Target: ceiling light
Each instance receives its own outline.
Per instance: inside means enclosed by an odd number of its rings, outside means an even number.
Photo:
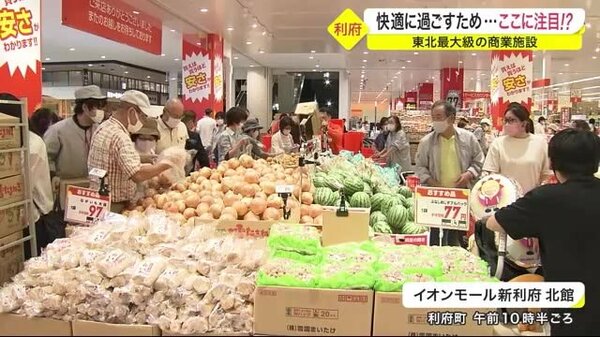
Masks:
[[[317,52],[314,50],[309,51],[314,54],[315,53]]]
[[[332,105],[332,102],[331,101],[327,101],[327,105],[330,106]]]
[[[458,63],[461,64],[464,62],[461,60],[459,60]]]
[[[297,73],[296,75],[297,77],[301,77],[303,75],[301,73]]]
[[[315,58],[313,56],[309,56],[309,60],[310,58],[311,60]]]
[[[597,59],[597,56],[592,56],[592,59]]]
[[[255,66],[252,64],[248,66],[251,68],[253,68]]]
[[[88,67],[93,67],[93,64],[88,64]]]
[[[208,9],[206,8],[202,8],[201,7],[200,12],[205,13],[209,12],[208,11]]]
[[[265,30],[263,30],[262,34],[263,36],[267,35],[267,31]]]
[[[266,52],[264,50],[260,49],[259,48],[259,52],[260,54],[264,54]]]
[[[233,31],[234,29],[234,27],[228,27],[227,30],[229,31]]]
[[[77,49],[73,48],[68,49],[71,51],[75,51]]]
[[[569,67],[571,65],[567,63],[563,65],[566,67]]]
[[[416,55],[419,55],[419,52],[415,52],[412,54]]]
[[[563,75],[563,73],[561,72],[559,72],[558,75]]]
[[[140,13],[140,12],[135,10],[131,12],[134,14],[137,15],[141,14]]]
[[[103,55],[99,57],[102,59],[106,59],[106,56]]]
[[[472,78],[471,76],[470,80],[474,80],[473,76]]]
[[[471,56],[477,56],[477,53],[472,53]]]
[[[405,61],[408,63],[409,63],[413,62],[410,60]]]
[[[129,71],[124,71],[124,74],[129,74]]]
[[[48,61],[52,60],[48,57],[44,59],[46,60],[44,61]]]
[[[364,51],[363,53],[364,55],[368,55],[370,53],[368,51]]]
[[[587,27],[585,28],[589,28],[588,29],[592,27],[591,23],[589,21],[588,24],[587,22],[585,26]]]
[[[41,70],[46,70],[46,68],[44,67],[42,67]]]
[[[368,60],[364,59],[361,61],[364,63],[368,62]]]
[[[402,66],[401,69],[406,69],[406,66]]]
[[[330,81],[328,78],[326,81],[325,79],[325,84],[328,85],[330,85]]]
[[[179,58],[175,58],[174,61],[176,61],[176,62],[181,60]]]
[[[238,60],[240,58],[238,56],[234,56],[234,60]]]
[[[316,72],[316,69],[312,69],[313,72]]]
[[[250,45],[253,43],[250,41],[246,41],[246,45]]]
[[[320,65],[318,64],[314,66],[316,67],[314,68],[320,68]]]
[[[201,44],[201,42],[198,42],[195,44],[200,46]]]
[[[323,73],[325,74],[323,75],[325,78],[329,78],[330,77],[330,73],[329,72],[325,72],[327,73]]]
[[[165,57],[167,55],[163,53],[162,52],[161,57]]]
[[[362,69],[366,69],[365,68],[364,64],[363,66],[361,66]]]
[[[149,79],[152,77],[148,75],[146,78]]]
[[[177,31],[174,29],[169,30],[174,33],[175,32]]]
[[[429,83],[429,79],[427,79],[426,82]]]
[[[178,79],[174,77],[170,79],[172,81],[176,81]]]
[[[394,76],[393,79],[397,79],[397,76]]]
[[[254,28],[254,29],[258,27],[258,24],[254,23],[253,25],[252,23],[252,28]]]

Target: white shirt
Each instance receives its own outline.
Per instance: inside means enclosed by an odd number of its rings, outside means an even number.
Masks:
[[[528,192],[541,184],[544,176],[550,174],[547,152],[548,146],[545,137],[538,135],[529,135],[525,138],[517,138],[506,136],[502,136],[494,140],[489,149],[483,168],[484,171],[501,174],[517,181],[521,186],[524,194]]]
[[[216,120],[210,117],[206,116],[197,122],[197,132],[199,133],[203,146],[206,148],[212,147],[213,136],[216,132],[217,127]]]
[[[54,201],[53,200],[53,196],[47,152],[45,144],[41,137],[32,132],[29,132],[29,148],[30,154],[29,159],[30,163],[30,174],[32,185],[32,196],[35,204],[32,211],[34,223],[38,221],[41,214],[47,214],[52,210]]]
[[[164,150],[171,147],[176,147],[184,149],[186,142],[189,137],[187,128],[183,122],[178,122],[180,123],[176,127],[172,129],[165,124],[161,117],[159,118],[157,124],[158,130],[161,138],[157,141],[155,153],[160,154]]]
[[[286,136],[281,133],[281,131],[277,131],[272,137],[271,142],[271,148],[272,146],[271,152],[275,154],[289,153],[294,145],[293,138],[291,134],[289,134]]]
[[[545,130],[545,126],[542,124],[538,122],[539,123],[535,123],[534,128],[534,133],[540,135],[544,135],[546,133]]]

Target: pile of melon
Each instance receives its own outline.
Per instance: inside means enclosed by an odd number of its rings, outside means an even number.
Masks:
[[[302,223],[322,224],[322,206],[313,204],[314,187],[309,176],[300,169],[287,169],[278,164],[270,164],[263,159],[255,160],[246,154],[238,158],[222,162],[216,169],[205,168],[193,173],[183,181],[173,185],[170,191],[161,194],[151,188],[146,189],[144,198],[140,200],[135,210],[143,211],[149,208],[155,208],[182,215],[182,220],[197,217],[203,220],[249,220],[253,221],[264,220],[281,220],[283,215],[284,201],[276,192],[276,185],[294,185],[293,197],[288,198],[286,207],[294,213],[301,214]],[[302,173],[302,183],[300,178]]]

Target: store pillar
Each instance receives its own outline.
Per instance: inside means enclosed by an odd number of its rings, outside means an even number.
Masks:
[[[15,17],[19,18],[25,16],[26,19],[18,19],[19,24],[10,25],[0,28],[0,84],[0,93],[9,93],[21,99],[27,99],[28,112],[31,114],[41,106],[42,92],[41,69],[41,0],[22,0],[20,1],[3,1],[0,9],[4,17]]]
[[[462,105],[461,99],[463,94],[464,88],[464,68],[443,68],[440,72],[441,95],[441,99],[446,100],[452,103],[456,108],[460,108]]]
[[[224,105],[223,44],[223,38],[215,34],[208,34],[207,36],[201,37],[194,35],[185,35],[183,38],[183,45],[182,94],[185,108],[195,111],[198,117],[203,117],[205,109],[210,108],[216,111],[223,111]]]
[[[258,118],[260,125],[266,128],[270,126],[272,118],[272,74],[271,69],[263,67],[254,67],[248,69],[247,76],[247,107],[250,112],[250,118]]]
[[[179,96],[178,90],[179,84],[178,73],[176,72],[169,72],[167,76],[168,76],[169,84],[169,91],[168,89],[169,98],[175,98]]]
[[[502,122],[504,113],[509,104],[513,102],[523,104],[530,111],[532,104],[532,87],[533,65],[533,55],[532,51],[492,51],[491,81],[491,114],[493,126],[498,130],[502,130]]]

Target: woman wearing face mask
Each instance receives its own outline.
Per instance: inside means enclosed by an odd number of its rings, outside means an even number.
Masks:
[[[248,143],[248,139],[244,139],[242,130],[244,123],[248,117],[246,112],[243,108],[235,107],[227,111],[225,118],[227,127],[220,136],[217,144],[218,158],[218,163],[232,158],[236,158],[240,156]]]
[[[212,138],[211,144],[213,144],[211,154],[209,154],[211,161],[218,162],[218,148],[217,144],[222,134],[226,127],[225,122],[225,113],[221,111],[215,115],[216,125],[216,129]]]
[[[289,117],[282,117],[279,123],[279,130],[273,135],[271,140],[272,152],[273,154],[277,155],[285,153],[290,153],[298,148],[294,142],[292,134],[291,134],[294,124],[293,120]]]
[[[160,137],[157,126],[157,121],[153,119],[148,119],[142,124],[144,124],[142,128],[131,136],[133,142],[134,142],[136,150],[140,156],[141,163],[150,164],[154,163],[157,157],[156,152],[156,146],[158,141]]]
[[[523,189],[523,193],[526,193],[538,186],[550,175],[547,151],[548,147],[546,138],[540,135],[533,134],[533,126],[529,117],[529,112],[523,105],[512,103],[505,112],[504,117],[504,135],[494,140],[489,149],[483,168],[485,172],[501,174],[517,181]]]
[[[103,109],[106,104],[106,98],[102,93],[99,87],[93,85],[81,88],[75,92],[76,101],[72,118],[67,118],[49,127],[44,136],[44,140],[46,144],[51,173],[51,175],[63,179],[87,178],[89,172],[87,162],[92,136],[99,124],[103,121],[104,115]]]
[[[247,139],[248,144],[245,152],[251,155],[255,159],[265,159],[272,155],[263,151],[264,146],[262,144],[259,140],[261,127],[257,119],[250,119],[244,123],[243,130],[245,135],[244,139]]]
[[[385,148],[384,150],[374,155],[372,159],[382,159],[386,160],[386,164],[389,166],[396,164],[400,165],[402,172],[412,170],[412,164],[410,154],[410,145],[406,135],[402,128],[400,120],[397,116],[392,116],[387,121],[386,129],[388,132],[386,139]]]

